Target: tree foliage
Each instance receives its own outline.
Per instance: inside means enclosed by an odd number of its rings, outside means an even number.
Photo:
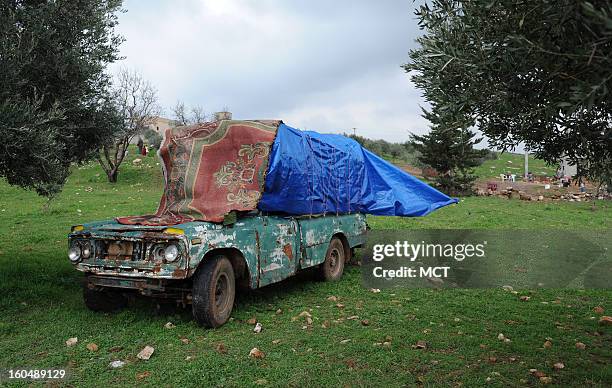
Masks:
[[[473,147],[483,139],[476,138],[476,134],[468,129],[471,123],[463,121],[464,117],[454,117],[447,112],[443,114],[435,110],[431,112],[424,112],[424,116],[432,123],[432,130],[426,135],[412,135],[412,140],[416,149],[420,152],[419,161],[423,164],[434,168],[438,174],[433,179],[440,190],[450,195],[466,195],[473,193],[473,182],[477,178],[473,173],[473,168],[481,164],[489,154],[489,150],[478,150]]]
[[[118,121],[107,91],[109,79],[103,71],[108,64],[118,59],[118,47],[123,39],[113,31],[117,23],[116,13],[120,10],[121,0],[83,0],[79,1],[25,0],[3,0],[0,6],[0,136],[2,140],[0,147],[0,177],[4,177],[11,184],[35,190],[40,194],[50,197],[59,192],[68,175],[70,164],[88,159],[117,128]]]
[[[107,175],[109,182],[117,182],[119,168],[127,154],[129,144],[136,135],[144,133],[149,125],[160,112],[158,102],[157,91],[150,82],[144,79],[140,73],[123,68],[119,71],[112,93],[113,103],[121,121],[120,129],[103,144],[98,155],[98,160]]]
[[[612,3],[568,0],[541,0],[531,1],[509,0],[494,1],[486,0],[461,1],[451,0],[435,0],[418,8],[416,13],[424,33],[418,40],[420,47],[410,52],[411,62],[403,66],[411,74],[413,82],[424,91],[425,98],[430,101],[439,120],[450,117],[462,117],[462,121],[474,123],[490,140],[492,145],[504,150],[511,149],[521,141],[539,158],[555,164],[563,154],[580,166],[580,174],[593,178],[605,179],[611,175],[612,158]]]
[[[354,134],[345,134],[344,135],[358,142],[362,147],[386,159],[396,162],[401,162],[415,166],[420,167],[418,157],[418,152],[411,142],[398,143],[394,143],[379,139],[371,139]]]

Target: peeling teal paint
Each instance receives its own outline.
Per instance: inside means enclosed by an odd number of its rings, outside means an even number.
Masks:
[[[244,260],[248,273],[248,283],[251,288],[256,288],[280,281],[295,274],[298,270],[318,265],[324,261],[328,245],[332,237],[337,234],[344,236],[350,248],[363,244],[366,230],[365,216],[358,214],[351,215],[310,217],[286,217],[261,215],[245,216],[232,225],[225,225],[206,222],[191,222],[171,226],[184,231],[180,235],[165,233],[166,226],[144,226],[119,224],[115,220],[101,221],[84,224],[84,229],[69,235],[69,240],[108,241],[126,241],[134,243],[144,243],[145,249],[148,253],[153,244],[175,242],[180,248],[180,257],[174,262],[156,261],[147,256],[145,260],[117,260],[99,257],[84,259],[75,265],[78,270],[100,276],[176,280],[191,278],[204,258],[221,249],[231,248],[239,251]]]

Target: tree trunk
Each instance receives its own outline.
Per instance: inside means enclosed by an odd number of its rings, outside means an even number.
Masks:
[[[118,169],[114,169],[108,172],[107,173],[108,181],[111,183],[117,183]]]

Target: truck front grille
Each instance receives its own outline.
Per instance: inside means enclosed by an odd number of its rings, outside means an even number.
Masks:
[[[126,241],[118,240],[98,240],[96,243],[96,254],[98,258],[110,260],[128,260],[139,261],[145,259],[145,246],[143,242]]]

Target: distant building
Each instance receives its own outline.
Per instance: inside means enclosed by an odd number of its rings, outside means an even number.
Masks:
[[[174,127],[179,124],[174,120],[158,116],[157,115],[147,127],[152,130],[153,130],[163,137],[166,129]],[[137,144],[139,139],[143,138],[142,134],[136,136],[132,139],[131,144]]]
[[[569,176],[572,177],[576,175],[577,175],[577,166],[576,164],[572,164],[566,156],[564,156],[560,159],[559,166],[557,172],[557,176],[561,177],[565,176]]]

